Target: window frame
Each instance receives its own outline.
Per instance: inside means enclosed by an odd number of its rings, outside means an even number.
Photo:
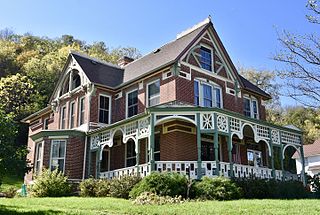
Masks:
[[[75,123],[76,121],[76,110],[75,101],[73,101],[69,103],[69,128],[71,129],[76,127]],[[72,105],[74,105],[73,110],[73,116],[71,112],[72,109]],[[72,119],[73,117],[73,121]]]
[[[138,88],[136,88],[130,91],[126,92],[126,118],[129,118],[137,115],[138,113],[138,108],[139,100],[138,95],[139,97],[139,92]],[[136,92],[137,92],[137,103],[134,105],[132,105],[129,107],[129,94],[133,93]],[[137,114],[131,115],[133,116],[128,116],[129,112],[129,108],[130,108],[136,105],[137,107]]]
[[[78,126],[80,126],[84,124],[85,120],[85,96],[83,96],[79,98],[78,105]],[[83,99],[83,110],[81,110],[81,102]],[[82,115],[83,112],[83,117]]]
[[[250,116],[247,116],[245,112],[246,111],[245,109],[244,102],[243,105],[243,112],[244,116],[249,117],[255,119],[260,119],[259,112],[259,103],[257,98],[252,96],[246,95],[243,96],[243,103],[244,101],[244,100],[248,100],[249,102],[250,112]],[[256,104],[256,114],[254,111],[254,107],[253,103],[255,102]]]
[[[136,142],[132,139],[129,139],[125,144],[125,168],[130,167],[137,165],[137,161],[136,157],[137,158],[136,156],[137,154],[135,150],[136,144],[135,146]],[[133,146],[134,156],[128,157],[128,144],[131,140],[132,141],[134,148]],[[135,164],[131,166],[128,166],[127,164],[128,160],[130,160],[131,159],[135,159]]]
[[[197,79],[194,79],[194,91],[195,89],[195,82],[199,83],[198,84],[198,92],[199,98],[198,96],[199,101],[199,105],[196,106],[204,107],[204,100],[203,85],[205,85],[211,87],[211,91],[212,103],[211,107],[219,108],[223,109],[223,98],[222,87],[219,85],[215,83],[202,81]],[[220,102],[220,107],[218,105],[217,99],[217,95],[216,91],[218,88],[219,92],[220,98],[219,104]],[[195,94],[194,97],[194,105],[196,105],[195,102]]]
[[[110,124],[111,122],[111,106],[112,108],[111,102],[112,104],[111,96],[107,94],[101,93],[100,92],[98,99],[98,123],[103,124]],[[108,109],[109,107],[108,112],[108,123],[100,122],[100,98],[101,96],[106,97],[109,99],[109,104],[108,107],[109,105]],[[105,110],[104,108],[103,110]]]
[[[60,129],[66,129],[67,127],[67,106],[66,104],[62,106],[61,105],[60,112]]]
[[[199,57],[200,68],[205,71],[209,71],[209,72],[213,73],[215,72],[214,67],[214,52],[213,48],[207,45],[203,44],[201,44],[200,50],[199,54],[200,58]],[[201,48],[204,48],[210,50],[211,60],[211,70],[209,70],[205,68],[202,67],[202,65],[201,58],[202,58],[201,53]]]
[[[34,170],[35,174],[37,174],[41,172],[43,165],[43,161],[44,145],[44,141],[39,141],[41,142],[36,142],[35,145],[35,151]],[[41,148],[40,157],[39,154],[39,147],[41,144]],[[37,163],[39,162],[39,167]]]
[[[146,89],[146,107],[150,107],[158,105],[162,102],[160,101],[161,91],[161,83],[160,79],[155,79],[157,80],[152,81],[148,83],[147,82]],[[149,86],[155,83],[156,83],[159,82],[159,95],[157,96],[152,97],[154,98],[159,97],[159,103],[155,105],[150,106],[149,101],[150,103],[149,92]]]
[[[50,155],[50,165],[49,167],[50,171],[53,171],[52,168],[53,159],[61,160],[63,159],[63,170],[58,170],[64,173],[65,171],[66,156],[67,142],[65,139],[53,139],[51,140]],[[60,143],[63,142],[64,142],[64,156],[62,157],[55,157],[53,158],[52,155],[54,143],[55,141],[59,141],[59,150],[60,148]]]
[[[47,117],[43,119],[43,130],[48,130],[49,126],[49,123],[50,117]]]

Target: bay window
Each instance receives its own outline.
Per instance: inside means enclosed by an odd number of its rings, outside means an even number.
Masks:
[[[109,124],[110,122],[110,109],[111,103],[110,98],[109,96],[101,95],[99,97],[99,122],[102,123]]]
[[[147,96],[148,102],[147,100],[148,107],[154,106],[160,103],[160,80],[158,80],[148,84],[147,87]]]
[[[51,145],[51,151],[50,166],[50,170],[53,170],[58,169],[63,172],[64,172],[65,159],[66,147],[66,141],[64,140],[52,140]]]
[[[131,117],[132,116],[137,115],[138,111],[138,90],[134,90],[136,91],[129,92],[127,95],[127,117]]]
[[[194,103],[196,106],[209,107],[215,107],[222,108],[222,91],[220,86],[215,84],[203,83],[201,81],[195,80],[194,83]]]

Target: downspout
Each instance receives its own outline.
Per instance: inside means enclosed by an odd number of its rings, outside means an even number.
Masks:
[[[87,153],[87,149],[88,141],[87,132],[89,131],[90,127],[90,122],[91,106],[91,101],[92,95],[95,91],[95,88],[93,84],[88,84],[89,89],[88,107],[88,111],[87,124],[87,128],[85,134],[85,145],[84,154],[83,167],[83,171],[82,180],[86,179],[85,178],[86,165]],[[89,152],[90,154],[90,149]]]

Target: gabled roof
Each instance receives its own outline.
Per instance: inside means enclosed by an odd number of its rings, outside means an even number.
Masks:
[[[267,93],[261,89],[257,86],[255,85],[245,78],[243,76],[239,75],[241,81],[243,85],[244,89],[258,94],[266,98],[271,99],[272,97]]]
[[[75,59],[83,70],[86,75],[90,81],[94,83],[108,86],[113,88],[119,85],[123,82],[123,76],[124,70],[118,66],[93,58],[84,55],[73,51],[71,51],[71,54]]]
[[[309,157],[313,156],[320,155],[320,139],[317,140],[312,144],[303,145],[304,155],[304,157]],[[293,156],[291,157],[294,159],[300,158],[299,157],[299,156],[298,152],[295,152]]]
[[[166,44],[141,58],[134,61],[130,63],[123,68],[125,69],[124,76],[124,82],[126,82],[142,76],[157,69],[166,65],[170,65],[179,59],[181,55],[183,55],[186,50],[193,44],[211,24],[210,20],[209,22],[205,23],[201,26],[197,28],[185,35],[180,37],[173,41]]]

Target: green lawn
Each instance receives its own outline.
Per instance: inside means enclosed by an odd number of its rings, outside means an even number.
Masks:
[[[133,205],[131,201],[127,200],[110,198],[91,198],[67,197],[65,198],[26,198],[4,199],[0,199],[0,214],[36,214],[40,215],[45,214],[238,214],[236,215],[243,214],[298,214],[303,215],[316,214],[320,214],[320,200],[247,200],[229,201],[221,202],[217,201],[195,202],[191,202],[173,205],[166,205],[158,206],[154,205],[143,206]]]

